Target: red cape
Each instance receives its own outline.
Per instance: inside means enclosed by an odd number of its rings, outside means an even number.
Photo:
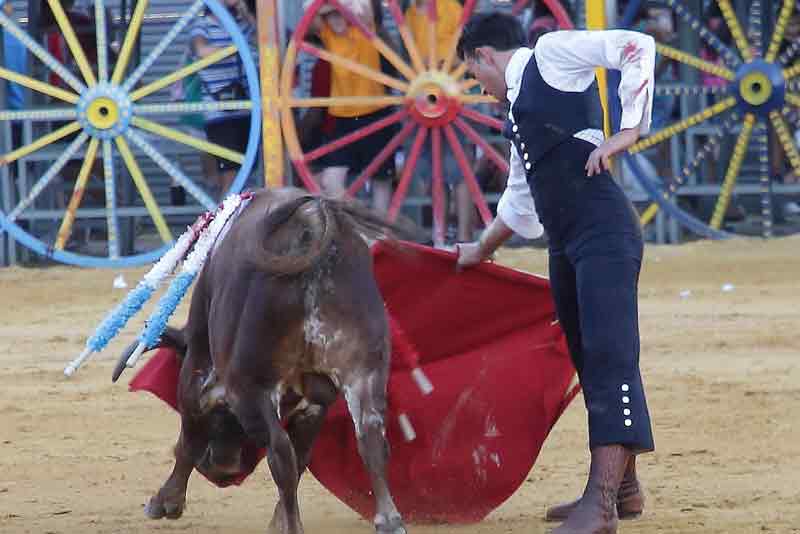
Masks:
[[[406,252],[380,243],[373,248],[375,274],[389,313],[393,342],[392,371],[388,387],[387,437],[390,443],[389,484],[399,510],[408,521],[464,523],[481,520],[513,494],[526,479],[551,428],[578,391],[572,383],[574,372],[560,327],[555,322],[548,280],[489,263],[455,275],[455,254],[414,245]],[[370,484],[358,452],[352,422],[342,399],[333,405],[314,448],[310,470],[328,490],[367,519],[375,513]],[[130,382],[131,390],[148,390],[175,408],[179,363],[172,351],[160,349]],[[425,396],[410,374],[419,365],[435,388]],[[248,464],[237,484],[251,473],[265,453],[248,446]],[[406,442],[398,419],[405,413],[417,437]]]

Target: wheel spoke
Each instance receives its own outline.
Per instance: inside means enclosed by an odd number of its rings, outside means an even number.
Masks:
[[[715,35],[704,26],[701,21],[692,15],[691,11],[684,6],[679,0],[667,0],[667,4],[674,9],[675,13],[683,19],[691,28],[696,29],[700,37],[730,66],[736,68],[741,62],[737,56]]]
[[[629,150],[630,153],[636,153],[678,134],[691,127],[731,108],[736,105],[736,101],[735,97],[729,97],[715,104],[711,107],[705,109],[659,131],[633,145]]]
[[[772,63],[780,50],[781,42],[786,31],[786,24],[788,23],[794,9],[795,0],[783,0],[783,6],[776,22],[775,23],[775,30],[769,43],[769,47],[767,50],[767,54],[764,58],[765,61]]]
[[[289,107],[295,108],[300,107],[321,107],[344,106],[368,106],[385,107],[405,104],[406,100],[405,96],[376,96],[372,97],[331,97],[309,98],[299,98],[289,99],[288,103]]]
[[[473,201],[479,212],[484,223],[488,227],[491,223],[492,217],[473,171],[451,125],[445,125],[445,135],[454,154],[468,188],[472,196]]]
[[[55,131],[48,134],[40,138],[36,141],[30,144],[4,155],[0,155],[0,166],[11,163],[34,152],[59,140],[81,129],[81,125],[77,122],[72,122]]]
[[[300,51],[308,53],[332,64],[338,65],[363,77],[393,88],[406,93],[410,87],[408,83],[392,77],[350,59],[334,54],[305,42],[299,44]]]
[[[103,155],[104,187],[106,206],[105,212],[107,223],[107,233],[109,258],[113,260],[120,258],[119,239],[119,229],[116,196],[116,185],[115,168],[113,157],[112,145],[110,140],[103,140]]]
[[[397,0],[388,0],[388,6],[395,21],[402,40],[407,51],[417,72],[421,72],[425,70],[423,61],[415,40],[408,26],[407,21],[401,10]]]
[[[169,46],[184,29],[198,14],[205,5],[203,0],[196,0],[172,27],[169,31],[150,52],[147,57],[134,71],[123,84],[123,89],[129,92],[151,67]]]
[[[686,183],[686,179],[691,175],[697,172],[699,165],[713,154],[718,147],[723,137],[729,134],[734,125],[739,123],[740,119],[738,113],[732,112],[723,122],[719,129],[713,134],[709,138],[697,152],[690,162],[685,165],[681,171],[681,174],[671,179],[668,185],[669,194],[673,194],[677,192],[678,188]]]
[[[115,140],[119,151],[143,200],[160,236],[165,243],[169,243],[173,241],[173,237],[154,197],[127,143],[123,137],[119,136]]]
[[[10,222],[16,220],[23,211],[29,207],[45,188],[57,175],[83,145],[88,139],[88,134],[82,132],[59,156],[52,165],[40,178],[34,185],[24,199],[22,199],[8,215]]]
[[[453,122],[460,130],[464,132],[471,141],[480,147],[500,170],[505,173],[509,173],[509,167],[507,159],[504,157],[470,126],[466,122],[459,118],[458,118]]]
[[[445,240],[445,230],[446,224],[445,217],[444,194],[444,181],[442,169],[442,154],[441,131],[441,127],[436,127],[431,130],[432,164],[432,207],[434,223],[434,245],[443,244]]]
[[[134,115],[153,115],[193,113],[219,111],[249,110],[252,109],[252,101],[246,101],[207,102],[187,103],[149,104],[139,104],[134,106]]]
[[[59,250],[63,250],[70,237],[76,214],[82,200],[91,170],[97,155],[99,144],[98,138],[91,138],[89,145],[71,196],[58,232],[56,241],[55,248]]]
[[[477,95],[469,94],[459,94],[457,99],[461,102],[465,104],[494,104],[498,103],[497,99],[494,96],[486,94],[487,95],[481,94]]]
[[[144,18],[144,14],[150,0],[138,0],[137,4],[131,19],[112,76],[111,84],[119,85],[127,68],[128,64]]]
[[[403,128],[395,136],[386,147],[381,150],[348,189],[347,194],[352,197],[361,189],[368,179],[370,179],[387,160],[411,134],[416,126],[415,121],[407,121]]]
[[[391,125],[400,122],[408,116],[408,110],[402,109],[390,115],[331,142],[317,148],[305,156],[305,162],[309,163],[345,146],[354,143]]]
[[[445,72],[449,72],[456,58],[457,46],[463,32],[463,29],[469,20],[475,8],[477,0],[466,0],[462,10],[461,19],[458,26],[458,29],[454,35],[448,47],[448,52],[445,57],[442,69]]]
[[[799,107],[800,107],[800,95],[798,95],[790,93],[786,93],[785,96],[785,100],[794,106]]]
[[[214,210],[217,204],[208,194],[199,187],[179,169],[165,158],[161,153],[134,130],[130,129],[125,134],[128,139],[148,156],[165,172],[171,177],[204,207],[208,210]]]
[[[467,79],[460,83],[460,90],[465,93],[480,85],[480,82],[476,79]]]
[[[755,116],[749,112],[745,117],[741,131],[734,146],[733,152],[720,192],[710,223],[711,227],[716,230],[720,229],[722,221],[729,204],[731,195],[739,174],[745,156],[752,132],[755,121]]]
[[[95,0],[96,37],[97,43],[98,76],[101,83],[106,83],[108,80],[108,46],[106,20],[106,16],[104,0]]]
[[[97,81],[83,49],[76,36],[72,25],[62,7],[60,0],[47,0],[50,8],[76,63],[85,80],[90,87],[96,85]]]
[[[392,198],[388,213],[388,218],[392,223],[396,220],[405,198],[425,140],[428,133],[428,128],[424,127],[420,127],[410,150],[404,166],[400,181],[396,191]]]
[[[753,0],[749,12],[750,17],[748,25],[748,30],[747,37],[749,42],[752,43],[755,50],[756,55],[760,57],[764,55],[763,47],[762,28],[763,7],[761,0]]]
[[[244,164],[244,155],[217,144],[211,143],[183,133],[179,131],[139,117],[134,117],[131,121],[132,125],[136,127],[207,153],[216,156],[226,159],[240,165]]]
[[[136,101],[174,83],[234,54],[238,52],[236,46],[231,45],[211,54],[208,56],[182,68],[171,74],[153,82],[131,93],[130,98],[132,102]]]
[[[654,92],[655,96],[687,96],[710,95],[728,94],[730,83],[723,86],[707,86],[697,85],[675,84],[664,83],[655,87]]]
[[[427,5],[427,15],[429,26],[427,33],[428,39],[428,67],[432,70],[436,68],[438,62],[437,55],[438,18],[437,8],[438,0],[428,0]]]
[[[24,121],[42,122],[58,120],[68,120],[77,118],[77,112],[75,108],[45,109],[41,109],[18,111],[0,111],[0,121]]]
[[[0,67],[0,78],[13,82],[57,99],[71,103],[77,103],[79,99],[77,95],[46,83],[42,82],[30,77]]]
[[[0,9],[0,25],[27,48],[34,55],[52,71],[73,88],[76,92],[80,93],[86,90],[86,86],[81,82],[62,64],[57,60],[40,45],[33,40],[28,33],[23,30]]]
[[[657,202],[652,202],[642,213],[640,217],[640,225],[643,227],[649,224],[659,211],[659,206]]]
[[[735,75],[731,70],[703,60],[670,46],[661,44],[656,44],[656,50],[664,56],[675,60],[695,68],[706,73],[714,75],[725,79],[731,81],[735,79]]]
[[[467,63],[462,62],[450,73],[451,77],[456,80],[461,80],[464,75],[466,74],[467,70]]]
[[[792,60],[800,49],[800,40],[796,40],[789,44],[789,45],[785,51],[780,55],[779,60],[780,64],[785,66]]]
[[[740,53],[745,62],[752,61],[752,55],[750,45],[745,36],[729,0],[717,0],[720,9]]]
[[[759,166],[759,180],[761,191],[762,237],[767,238],[772,236],[772,222],[773,217],[771,197],[771,180],[769,170],[769,146],[766,123],[763,121],[759,121],[754,137],[758,154]]]
[[[777,111],[774,110],[770,112],[770,120],[781,143],[793,169],[796,175],[800,176],[800,154],[793,141],[783,116]]]
[[[413,69],[372,30],[354,15],[351,10],[345,7],[337,0],[328,0],[328,3],[336,8],[349,23],[357,28],[386,59],[400,72],[410,80],[415,78],[416,74]]]
[[[468,118],[475,122],[489,127],[502,132],[504,124],[503,121],[479,112],[465,107],[460,110],[460,114],[467,118]]]
[[[787,81],[792,79],[797,76],[800,72],[800,62],[799,62],[790,67],[783,70],[783,76]]]

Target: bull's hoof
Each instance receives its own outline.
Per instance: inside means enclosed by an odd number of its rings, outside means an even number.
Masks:
[[[185,500],[174,502],[166,501],[158,496],[153,496],[144,509],[146,517],[156,520],[164,518],[174,520],[178,519],[182,516],[185,506]]]
[[[407,534],[407,532],[402,519],[399,515],[395,515],[388,518],[381,516],[376,517],[374,524],[375,524],[375,529],[377,534]]]

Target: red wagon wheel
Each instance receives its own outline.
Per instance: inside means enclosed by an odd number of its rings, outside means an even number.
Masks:
[[[430,141],[432,158],[432,198],[435,238],[441,241],[445,235],[444,184],[442,166],[445,150],[449,149],[456,161],[484,223],[490,224],[492,216],[461,143],[467,139],[482,149],[489,159],[504,172],[509,171],[506,157],[500,153],[475,130],[474,125],[481,125],[501,131],[503,122],[474,108],[476,104],[497,102],[491,96],[475,94],[476,82],[465,78],[465,65],[456,65],[456,46],[463,27],[475,8],[476,0],[467,0],[463,6],[458,31],[452,36],[446,57],[437,58],[436,1],[431,1],[426,13],[430,23],[429,42],[416,43],[397,0],[388,0],[388,7],[397,25],[411,62],[405,60],[370,28],[358,19],[353,12],[337,0],[317,0],[303,16],[287,48],[282,76],[282,93],[284,97],[283,125],[288,151],[299,176],[305,187],[312,191],[320,191],[309,166],[313,161],[393,125],[403,126],[348,188],[347,195],[354,196],[407,139],[414,138],[390,204],[389,219],[395,221],[405,198],[424,144]],[[295,78],[297,56],[301,51],[375,81],[394,91],[383,96],[363,97],[295,98],[291,96]],[[343,105],[359,105],[393,109],[389,116],[306,153],[302,151],[292,110],[296,108],[316,108]],[[321,7],[326,4],[333,7],[352,25],[356,27],[384,58],[396,68],[401,77],[394,77],[317,47],[306,41],[310,26]],[[422,49],[427,52],[428,61],[423,61]]]

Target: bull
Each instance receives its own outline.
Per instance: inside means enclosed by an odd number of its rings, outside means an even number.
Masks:
[[[368,211],[352,203],[311,196],[298,189],[258,190],[213,252],[196,283],[184,329],[167,328],[158,345],[173,347],[182,357],[177,401],[182,423],[172,473],[144,509],[148,517],[178,519],[184,512],[188,479],[195,468],[217,484],[225,485],[241,471],[243,439],[268,449],[268,465],[280,496],[268,531],[283,534],[303,533],[297,498],[298,481],[309,464],[312,447],[328,409],[342,392],[354,424],[359,451],[371,481],[376,501],[375,528],[379,534],[405,534],[405,527],[387,485],[386,470],[389,452],[384,419],[390,360],[389,332],[384,304],[372,272],[372,261],[366,236],[377,238],[391,236],[392,228]],[[133,347],[123,353],[112,378],[116,382]]]

